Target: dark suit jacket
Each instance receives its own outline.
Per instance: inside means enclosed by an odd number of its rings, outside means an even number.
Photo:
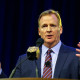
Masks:
[[[79,59],[79,58],[74,55],[79,52],[76,52],[76,50],[74,48],[67,46],[63,44],[62,44],[60,49],[58,57],[55,68],[54,77],[55,78],[64,78],[69,79],[67,78],[72,79],[79,79],[80,74],[79,72],[80,68],[79,70],[79,62],[80,64]],[[36,67],[35,61],[25,60],[27,61],[25,61],[20,65],[18,66],[15,73],[13,77],[36,77],[36,69],[35,71]],[[41,55],[40,57],[37,61],[36,59],[38,70],[38,76],[41,77]],[[25,54],[21,56],[20,56],[17,63],[18,64],[28,56]]]
[[[0,75],[0,78],[7,78],[7,74],[6,76],[4,72],[3,71]]]

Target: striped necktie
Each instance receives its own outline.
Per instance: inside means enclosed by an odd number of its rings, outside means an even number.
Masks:
[[[45,62],[43,70],[43,78],[52,78],[52,68],[51,66],[52,58],[50,53],[53,51],[50,49],[48,49],[47,54],[45,58]]]

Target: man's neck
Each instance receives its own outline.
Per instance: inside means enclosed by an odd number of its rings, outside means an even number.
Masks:
[[[51,48],[58,44],[60,40],[59,41],[51,43],[44,43],[45,46],[49,48]]]

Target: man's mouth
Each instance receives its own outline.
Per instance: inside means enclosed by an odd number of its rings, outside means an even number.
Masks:
[[[52,38],[52,35],[47,35],[47,38],[50,39]]]

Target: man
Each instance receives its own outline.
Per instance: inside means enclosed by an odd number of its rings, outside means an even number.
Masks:
[[[61,42],[60,37],[61,33],[62,35],[63,29],[62,24],[60,16],[58,12],[53,10],[46,10],[48,11],[44,11],[39,17],[38,22],[39,26],[38,31],[41,38],[43,38],[44,42],[42,46],[40,46],[40,56],[38,60],[34,61],[26,60],[23,63],[20,62],[27,58],[26,57],[27,55],[25,54],[19,57],[17,64],[18,66],[17,67],[15,72],[13,76],[14,77],[36,77],[36,66],[38,70],[38,77],[47,78],[60,78],[75,79],[79,79],[80,73],[80,69],[79,65],[80,67],[79,56],[80,56],[78,52],[76,52],[76,49],[65,45]],[[18,65],[20,63],[22,64],[19,65]],[[79,51],[78,49],[77,51]]]
[[[0,78],[6,78],[7,77],[4,73],[3,71],[2,73],[1,65],[1,61],[0,64]]]

